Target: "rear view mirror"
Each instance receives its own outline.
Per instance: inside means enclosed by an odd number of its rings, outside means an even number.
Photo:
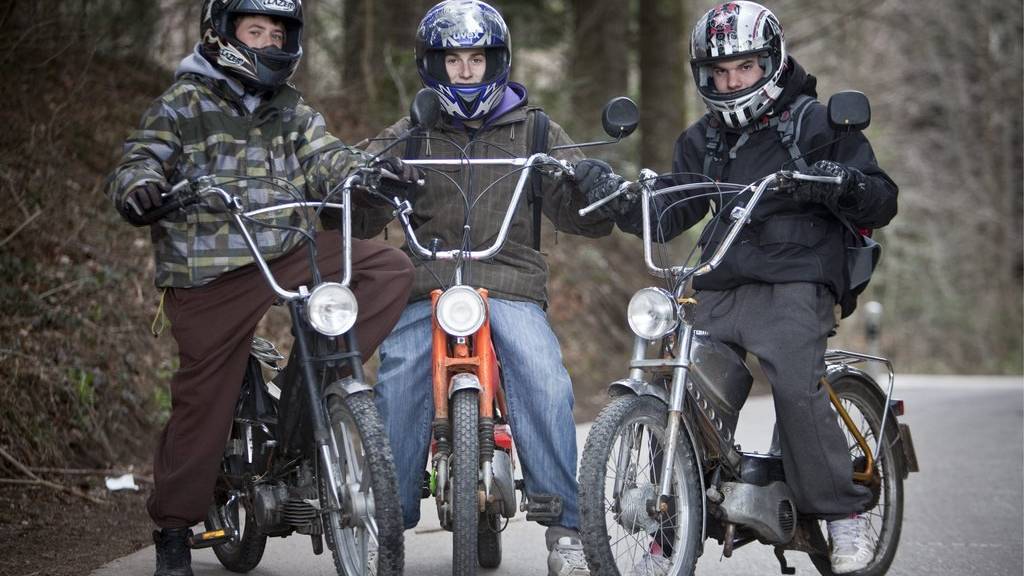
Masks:
[[[410,107],[410,119],[413,126],[428,131],[432,129],[437,123],[440,117],[440,110],[441,106],[437,94],[432,90],[428,88],[421,88],[417,93]]]
[[[868,98],[862,92],[850,90],[836,93],[828,101],[828,114],[830,126],[837,131],[860,131],[865,129],[869,126],[871,117],[870,104]]]
[[[638,107],[632,100],[626,97],[618,97],[609,101],[604,108],[602,115],[602,122],[604,130],[610,137],[618,139],[628,136],[636,129],[639,119]]]

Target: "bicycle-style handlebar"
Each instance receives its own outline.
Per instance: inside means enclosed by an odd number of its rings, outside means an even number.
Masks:
[[[469,159],[405,160],[407,164],[426,167],[439,166],[469,166],[482,165],[513,166],[522,168],[519,178],[495,240],[489,247],[479,250],[467,250],[457,249],[442,251],[433,251],[421,245],[411,222],[410,215],[413,211],[411,204],[406,200],[396,198],[392,199],[396,207],[396,215],[405,233],[409,247],[413,252],[422,257],[437,260],[458,260],[465,261],[486,260],[500,252],[507,238],[514,214],[531,172],[530,168],[540,165],[548,165],[553,166],[570,178],[574,176],[573,167],[567,162],[559,160],[543,153],[536,153],[527,158],[493,159]]]
[[[842,178],[837,176],[819,176],[790,171],[781,171],[770,174],[746,186],[714,182],[700,182],[655,189],[654,185],[658,177],[657,172],[643,168],[636,183],[625,181],[611,194],[579,211],[580,215],[584,215],[631,189],[640,188],[641,200],[645,265],[653,276],[661,278],[684,278],[706,274],[717,268],[744,226],[750,221],[750,216],[766,190],[780,179],[838,184],[842,184]],[[695,266],[680,266],[660,267],[653,260],[653,232],[651,224],[651,202],[654,197],[670,193],[701,188],[729,189],[738,193],[754,190],[750,199],[744,206],[736,206],[729,215],[733,222],[712,257]]]
[[[362,170],[358,170],[345,179],[341,187],[341,203],[330,202],[300,201],[285,203],[246,212],[240,199],[216,185],[213,177],[203,177],[193,180],[183,180],[174,185],[165,196],[166,202],[150,213],[162,212],[161,218],[176,210],[198,203],[206,198],[213,197],[219,198],[232,219],[255,262],[268,284],[276,295],[283,300],[288,301],[306,297],[301,288],[298,292],[283,289],[276,280],[245,222],[246,219],[270,213],[298,208],[316,209],[323,208],[339,209],[343,212],[342,223],[343,245],[343,277],[341,284],[347,287],[351,281],[351,190],[353,185],[363,183],[366,175]],[[153,223],[160,219],[154,218]]]

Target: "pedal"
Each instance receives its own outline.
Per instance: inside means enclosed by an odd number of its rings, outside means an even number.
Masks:
[[[560,497],[556,495],[544,494],[537,494],[530,496],[525,506],[526,514],[526,520],[533,522],[556,522],[561,519],[562,513],[562,502]]]
[[[420,499],[426,499],[432,497],[435,492],[436,479],[433,473],[425,470],[421,486]]]
[[[213,530],[196,534],[194,533],[188,537],[188,544],[191,549],[199,549],[211,547],[230,542],[234,539],[234,530],[229,528]]]

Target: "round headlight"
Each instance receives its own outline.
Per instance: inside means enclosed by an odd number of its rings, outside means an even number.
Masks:
[[[481,328],[486,318],[486,304],[478,292],[467,286],[455,286],[444,292],[440,297],[437,303],[436,313],[438,322],[444,331],[449,335],[459,337],[471,335]]]
[[[351,329],[357,319],[358,309],[356,298],[350,289],[337,283],[323,283],[315,288],[308,299],[307,314],[309,322],[317,332],[329,336],[337,336],[345,333]]]
[[[661,338],[676,328],[678,321],[677,307],[674,297],[666,291],[658,288],[644,288],[634,294],[629,303],[627,311],[628,322],[633,332],[639,337],[650,340]]]

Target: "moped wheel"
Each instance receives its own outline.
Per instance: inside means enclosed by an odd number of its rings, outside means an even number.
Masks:
[[[332,499],[326,492],[327,475],[321,468],[321,485],[325,491],[320,498],[328,510],[324,515],[324,527],[328,545],[332,552],[336,570],[341,576],[386,575],[401,575],[404,561],[403,526],[400,511],[396,474],[389,444],[376,408],[368,391],[345,396],[329,395],[327,404],[332,442],[337,449],[338,459],[330,464],[339,483],[338,489],[341,499],[339,507],[330,504]]]
[[[491,569],[496,568],[502,563],[502,518],[496,514],[490,514],[484,517],[485,521],[481,522],[479,526],[478,541],[478,562],[481,567]]]
[[[448,500],[452,508],[453,554],[453,575],[460,576],[476,575],[478,547],[478,529],[480,514],[478,495],[479,457],[479,403],[477,390],[469,389],[455,392],[451,401],[451,412],[453,435],[452,464],[449,482],[451,489]]]
[[[887,572],[895,556],[901,532],[903,511],[903,477],[904,464],[898,443],[899,433],[896,421],[890,417],[887,421],[883,439],[884,444],[875,456],[875,474],[877,479],[872,485],[874,506],[865,512],[875,544],[875,556],[865,569],[851,574],[858,576],[881,576]],[[842,376],[830,383],[842,405],[873,451],[880,433],[883,411],[882,400],[868,387],[872,385],[861,378],[852,376]],[[862,450],[845,424],[840,420],[840,425],[847,437],[851,460],[862,461],[863,455]],[[811,555],[812,562],[822,575],[833,576],[828,555]],[[818,533],[812,535],[815,540],[824,545],[827,533],[825,522],[819,522]]]
[[[230,527],[237,531],[237,536],[233,541],[214,546],[213,550],[220,563],[227,569],[233,572],[244,573],[254,569],[260,562],[266,546],[267,535],[261,533],[256,524],[247,495],[229,502],[223,492],[218,492],[204,523],[207,530],[216,530]]]
[[[217,481],[213,500],[204,523],[207,530],[213,530],[230,528],[236,531],[236,537],[231,541],[213,547],[213,551],[222,565],[230,571],[242,573],[250,571],[258,565],[266,547],[267,535],[262,533],[257,525],[250,496],[252,486],[250,482],[241,479],[261,475],[265,462],[247,463],[244,458],[236,454],[226,455],[222,460],[220,476]],[[259,361],[251,356],[240,392],[239,403],[236,408],[236,414],[252,407],[245,402],[251,401],[251,395],[262,383],[254,380],[262,375]],[[235,425],[228,441],[229,446],[242,441],[240,429]],[[264,436],[260,434],[257,438],[258,446],[262,445]]]
[[[689,575],[693,573],[701,537],[702,501],[694,451],[685,436],[678,441],[671,485],[672,500],[667,513],[652,516],[647,512],[649,501],[656,501],[667,434],[665,404],[655,398],[627,395],[618,397],[601,411],[587,437],[580,468],[581,531],[585,555],[592,574],[604,576],[647,574]],[[622,488],[616,493],[617,481]]]

